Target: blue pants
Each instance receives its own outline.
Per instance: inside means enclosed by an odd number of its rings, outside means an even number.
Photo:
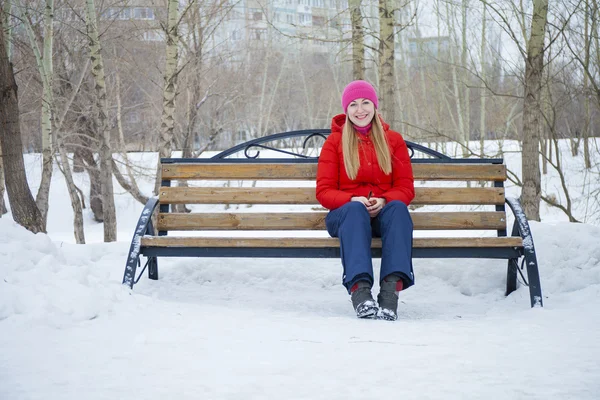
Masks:
[[[412,252],[413,224],[407,206],[398,200],[387,203],[375,218],[371,218],[364,204],[357,202],[350,202],[337,209],[330,211],[325,220],[328,232],[331,236],[340,238],[341,258],[343,269],[343,284],[349,291],[354,284],[361,280],[366,280],[373,284],[373,269],[371,253],[371,243],[372,237],[382,237],[382,254],[380,274],[380,281],[391,274],[397,275],[402,279],[404,288],[414,285],[414,277],[412,263]]]

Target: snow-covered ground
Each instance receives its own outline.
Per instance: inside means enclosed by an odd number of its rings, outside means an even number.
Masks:
[[[62,177],[57,169],[51,192],[48,234],[34,235],[14,223],[9,215],[0,219],[0,399],[351,399],[374,398],[424,399],[600,399],[600,228],[599,224],[571,224],[557,211],[543,207],[543,222],[531,224],[538,257],[545,308],[529,309],[529,291],[523,286],[506,298],[504,294],[506,262],[490,260],[415,260],[416,286],[401,293],[400,320],[395,322],[356,319],[342,284],[339,260],[213,259],[159,259],[160,281],[143,278],[133,291],[120,285],[132,233],[142,206],[118,188],[117,199],[119,242],[102,244],[102,226],[94,223],[86,210],[86,245],[74,245],[70,205]],[[142,153],[134,160],[148,176],[140,183],[148,194],[155,155]],[[564,161],[572,164],[568,184],[581,188],[588,175],[578,173],[577,159]],[[37,189],[39,167],[35,156],[26,156],[33,191]],[[518,154],[507,155],[508,168],[518,169]],[[558,186],[555,177],[545,177],[545,187]],[[77,174],[79,185],[86,190],[86,174]],[[590,207],[582,196],[576,207]]]

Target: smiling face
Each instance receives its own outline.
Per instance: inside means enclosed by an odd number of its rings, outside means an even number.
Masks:
[[[359,98],[349,103],[347,110],[347,114],[350,120],[355,126],[362,127],[367,126],[372,120],[375,114],[375,107],[372,101],[365,98]]]

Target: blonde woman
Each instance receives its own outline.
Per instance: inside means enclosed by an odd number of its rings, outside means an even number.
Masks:
[[[390,320],[397,320],[398,293],[415,283],[412,265],[412,221],[407,208],[414,197],[414,181],[410,159],[405,141],[399,133],[392,131],[377,112],[378,102],[376,91],[368,82],[358,80],[348,84],[341,95],[344,114],[333,116],[331,133],[324,144],[319,158],[317,175],[316,196],[321,205],[330,210],[326,218],[326,224],[329,235],[340,238],[341,258],[343,269],[343,283],[351,297],[356,314],[360,318],[379,318]],[[380,276],[380,292],[376,303],[371,293],[374,280],[371,251],[371,237],[381,237],[383,242]]]

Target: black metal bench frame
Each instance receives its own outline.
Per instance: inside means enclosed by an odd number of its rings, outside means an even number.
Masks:
[[[123,279],[123,284],[133,288],[147,268],[150,280],[158,280],[158,257],[244,257],[267,258],[340,258],[340,247],[312,248],[246,248],[224,247],[215,248],[193,247],[141,247],[141,239],[144,235],[159,236],[167,236],[167,231],[155,231],[151,217],[158,206],[162,214],[169,212],[169,204],[159,205],[159,198],[151,198],[145,206],[138,221],[128,256]],[[413,248],[413,258],[473,258],[504,259],[508,260],[506,296],[517,289],[518,274],[520,274],[525,285],[529,286],[531,307],[543,307],[543,302],[536,253],[528,221],[518,200],[506,197],[505,201],[515,217],[511,236],[520,236],[523,241],[523,247],[500,248],[490,247],[455,248]],[[286,139],[305,137],[302,146],[304,150],[311,139],[319,138],[324,140],[331,131],[324,129],[296,131],[276,134],[249,141],[231,148],[207,159],[197,159],[169,158],[161,159],[161,164],[178,163],[209,164],[216,163],[318,163],[318,158],[282,149],[275,144]],[[454,163],[461,164],[476,163],[503,164],[502,158],[482,159],[473,158],[465,159],[454,159],[429,148],[407,141],[412,163]],[[259,158],[261,149],[274,151],[296,158]],[[145,256],[147,261],[136,279],[136,269],[141,266],[140,256]],[[372,248],[373,257],[381,258],[381,248]],[[507,230],[497,230],[497,237],[507,236]],[[505,204],[496,206],[496,211],[506,212]],[[504,187],[504,181],[495,181],[494,187]],[[162,186],[171,186],[171,180],[162,180]],[[429,157],[414,158],[416,151]],[[228,158],[242,152],[245,158]],[[525,266],[527,270],[527,280],[522,272]]]

